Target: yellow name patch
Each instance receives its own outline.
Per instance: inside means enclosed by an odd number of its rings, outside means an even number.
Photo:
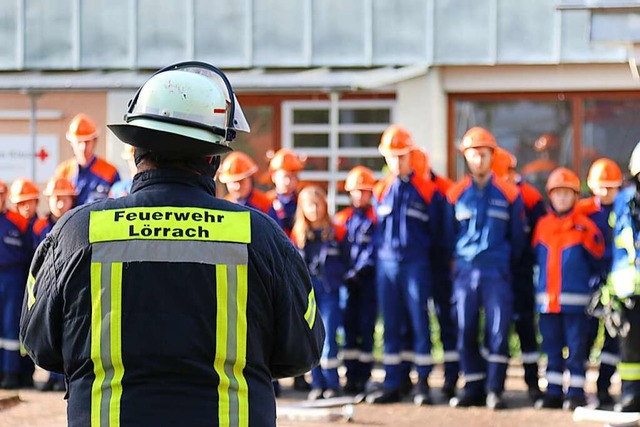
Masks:
[[[229,242],[238,243],[251,243],[250,212],[234,212],[197,208],[165,207],[151,207],[149,208],[127,208],[90,212],[89,237],[90,243],[111,241],[134,240],[188,240]]]

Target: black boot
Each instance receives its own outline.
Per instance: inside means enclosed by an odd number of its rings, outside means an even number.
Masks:
[[[597,394],[597,401],[598,399],[597,409],[601,409],[611,407],[615,404],[614,400],[610,393],[607,391],[599,391]]]
[[[401,398],[400,393],[398,389],[383,389],[383,390],[372,393],[366,397],[366,402],[372,404],[383,404],[394,403],[399,402]]]
[[[413,390],[414,385],[409,374],[401,379],[399,387],[399,392],[401,396],[407,396],[411,394]]]
[[[487,408],[494,410],[498,410],[505,409],[506,405],[502,397],[502,393],[489,392],[486,399],[486,404]]]
[[[294,378],[294,390],[299,391],[307,391],[307,392],[311,390],[311,386],[306,380],[303,374]]]
[[[413,400],[415,405],[419,406],[428,405],[432,405],[433,403],[430,392],[430,387],[428,382],[428,378],[420,378],[418,387],[419,389],[417,394],[415,395]]]
[[[20,381],[19,374],[9,373],[5,373],[3,377],[2,381],[0,384],[0,388],[5,389],[18,389],[20,385]]]
[[[615,405],[614,410],[618,412],[640,412],[640,396],[628,395],[623,394],[619,403]]]
[[[558,409],[562,408],[563,404],[563,397],[560,395],[552,395],[546,394],[540,399],[536,401],[534,407],[537,409]]]
[[[454,396],[449,402],[449,406],[458,408],[479,406],[477,407],[486,406],[486,395],[483,393],[473,393],[465,392],[463,396],[459,398]]]

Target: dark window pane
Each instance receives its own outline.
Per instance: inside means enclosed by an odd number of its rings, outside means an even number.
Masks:
[[[474,126],[483,126],[493,133],[498,143],[516,156],[518,160],[518,169],[524,178],[543,191],[549,173],[557,166],[565,166],[573,168],[573,137],[571,125],[571,107],[568,101],[539,101],[517,100],[501,102],[480,102],[462,101],[456,102],[455,143],[458,144],[466,130]],[[463,156],[456,150],[457,156],[456,165],[458,178],[464,173],[465,167]]]
[[[390,122],[390,109],[341,109],[339,115],[339,120],[340,124],[386,124]]]
[[[627,174],[627,167],[631,152],[640,138],[640,100],[593,100],[585,102],[583,134],[583,143],[581,151],[582,161],[582,179],[587,176],[588,169],[593,161],[601,157],[606,157],[616,161],[620,166],[623,174]]]
[[[381,133],[359,133],[355,134],[349,133],[351,134],[339,134],[339,148],[374,148],[378,146],[380,141]]]
[[[328,147],[329,134],[293,134],[294,147],[298,148],[311,147],[320,148],[324,148]]]
[[[339,171],[349,171],[354,167],[360,165],[366,166],[375,172],[380,172],[385,167],[385,163],[384,158],[380,157],[338,157],[338,167]]]
[[[300,109],[302,110],[294,110],[293,115],[293,124],[329,124],[329,111],[324,109],[312,110]]]

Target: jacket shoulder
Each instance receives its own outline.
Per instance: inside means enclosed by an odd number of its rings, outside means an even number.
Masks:
[[[600,211],[601,209],[600,205],[595,197],[588,197],[590,198],[581,199],[576,202],[575,210],[581,214],[587,216],[591,215]]]
[[[427,180],[415,174],[411,178],[411,182],[418,193],[422,198],[425,202],[430,203],[432,199],[434,194],[437,190],[435,183],[431,180]]]
[[[337,224],[342,225],[346,225],[346,223],[353,214],[353,209],[352,207],[348,207],[342,210],[341,210],[334,215],[334,223]]]
[[[511,184],[503,180],[497,179],[494,175],[492,178],[492,182],[497,189],[503,194],[509,203],[513,203],[517,198],[520,194],[520,191],[517,186]]]
[[[520,184],[519,188],[523,201],[525,205],[528,209],[532,208],[543,199],[539,191],[532,185],[524,181]]]
[[[101,158],[97,158],[94,164],[92,165],[91,170],[93,173],[106,181],[113,183],[117,174],[117,169],[111,164]]]
[[[10,210],[6,210],[6,218],[19,229],[20,232],[24,234],[27,230],[29,225],[29,221],[17,212]]]
[[[253,191],[252,201],[259,210],[265,213],[269,211],[272,201],[272,199],[263,192],[255,188]]]
[[[39,236],[48,225],[48,218],[44,217],[45,218],[38,218],[35,222],[33,226],[33,231],[35,235]]]
[[[467,175],[459,181],[453,184],[447,192],[446,196],[449,203],[454,204],[456,203],[465,190],[469,188],[472,182],[471,177]]]
[[[392,183],[395,178],[392,174],[388,174],[377,182],[374,187],[374,194],[377,200],[380,201],[383,199]]]

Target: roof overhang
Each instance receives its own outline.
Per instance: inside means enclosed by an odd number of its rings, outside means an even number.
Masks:
[[[306,92],[395,91],[395,85],[403,81],[426,75],[429,69],[428,65],[412,65],[403,67],[387,67],[353,70],[337,70],[326,68],[316,68],[292,71],[284,71],[257,69],[238,71],[230,71],[226,73],[234,88],[238,93],[245,92]],[[152,73],[139,71],[68,71],[64,72],[44,71],[26,71],[22,72],[0,72],[0,91],[46,92],[53,91],[135,90],[141,86]]]

